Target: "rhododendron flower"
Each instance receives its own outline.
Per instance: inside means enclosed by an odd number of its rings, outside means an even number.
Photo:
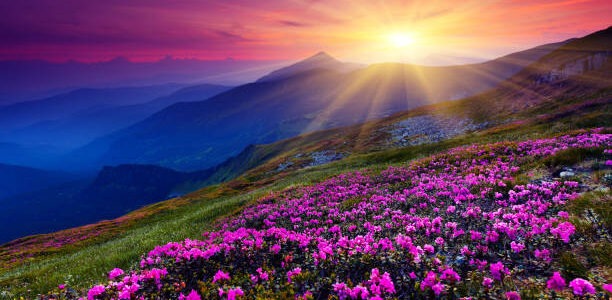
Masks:
[[[353,289],[349,290],[349,294],[352,299],[359,299],[360,296],[361,298],[362,299],[368,299],[369,293],[369,291],[364,287],[360,285],[356,286]]]
[[[264,281],[267,281],[269,278],[269,276],[267,272],[263,271],[263,269],[262,268],[258,268],[256,271],[258,272],[259,276],[260,279]]]
[[[440,295],[445,289],[445,285],[438,282],[431,287],[434,292],[435,295]]]
[[[503,274],[508,272],[507,268],[504,266],[502,262],[496,262],[498,263],[491,264],[490,267],[490,271],[493,278],[497,280],[502,280],[502,278]]]
[[[65,284],[60,284],[58,287],[59,290],[61,290],[65,289]]]
[[[553,235],[558,237],[562,239],[565,243],[569,243],[570,236],[575,232],[575,228],[573,224],[569,222],[562,222],[555,228],[550,229],[550,231]]]
[[[586,294],[595,294],[596,292],[595,288],[594,287],[590,282],[584,279],[580,278],[576,278],[569,283],[569,287],[573,289],[573,292],[575,295],[582,296]]]
[[[87,299],[90,300],[94,300],[96,296],[100,295],[105,292],[105,287],[102,285],[95,285],[88,291],[87,295]]]
[[[192,289],[190,293],[186,296],[185,296],[182,294],[179,295],[179,300],[201,300],[201,298],[199,294],[194,290]]]
[[[550,289],[557,291],[560,291],[564,289],[566,285],[566,283],[563,277],[562,278],[559,272],[554,272],[552,277],[547,281],[547,288]]]
[[[301,274],[301,268],[298,267],[294,269],[289,271],[287,274],[287,279],[288,283],[292,283],[292,277],[296,276],[297,275]]]
[[[484,277],[483,280],[482,285],[488,288],[491,288],[494,281],[493,279],[488,277]]]
[[[274,244],[274,245],[270,247],[270,251],[275,254],[278,254],[280,252],[281,248],[282,247],[278,244]]]
[[[230,300],[234,300],[238,297],[244,296],[244,293],[240,287],[235,287],[237,288],[232,288],[228,290],[227,295],[227,299]],[[199,296],[197,299],[199,300]]]
[[[546,249],[541,249],[543,250],[536,249],[534,252],[535,257],[543,260],[549,262],[551,261],[550,254],[550,250]]]
[[[437,283],[437,274],[433,271],[429,271],[426,275],[424,279],[421,284],[421,290],[425,291],[424,290],[429,287],[429,288],[433,287],[434,284]]]
[[[509,291],[511,292],[506,292],[505,295],[508,300],[521,300],[520,294],[519,293],[514,291]]]
[[[516,253],[518,253],[522,251],[525,247],[525,245],[520,243],[517,243],[513,241],[511,243],[511,249]]]
[[[612,284],[603,284],[602,287],[602,289],[609,293],[612,293]]]
[[[488,234],[487,235],[486,240],[489,242],[493,243],[498,241],[499,239],[499,234],[495,231],[490,231],[486,233]]]
[[[213,278],[212,282],[214,283],[218,281],[224,280],[228,280],[228,282],[231,278],[229,274],[222,271],[223,270],[218,270],[216,274],[213,277]]]
[[[114,268],[114,269],[110,271],[108,276],[110,280],[112,280],[119,276],[124,274],[124,271],[122,269],[118,268]]]
[[[372,284],[378,286],[387,293],[391,293],[391,294],[395,293],[395,289],[394,284],[391,278],[389,273],[385,272],[381,275],[378,269],[374,268],[371,272],[370,280]]]
[[[440,279],[450,281],[448,282],[454,283],[452,282],[457,282],[461,280],[461,278],[458,273],[457,273],[450,267],[448,267],[442,271],[440,277]]]

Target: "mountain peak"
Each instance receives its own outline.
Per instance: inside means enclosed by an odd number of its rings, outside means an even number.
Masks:
[[[317,69],[323,69],[341,72],[347,72],[358,68],[358,65],[344,63],[336,59],[324,51],[321,51],[309,57],[291,65],[272,72],[258,80],[259,82],[272,81],[288,77],[307,71]]]
[[[312,56],[306,59],[317,58],[335,59],[334,60],[336,59],[324,51],[320,51],[318,52]]]

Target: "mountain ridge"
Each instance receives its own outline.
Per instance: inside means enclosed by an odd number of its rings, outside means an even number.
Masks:
[[[395,112],[449,99],[457,99],[487,90],[519,70],[516,65],[500,59],[494,63],[497,67],[486,64],[446,67],[419,67],[401,64],[378,64],[347,73],[326,69],[314,69],[293,73],[288,77],[272,81],[259,81],[238,87],[207,100],[207,106],[196,103],[174,105],[129,128],[94,142],[88,149],[100,144],[98,152],[99,164],[114,164],[130,162],[159,165],[182,170],[193,170],[209,168],[238,153],[249,144],[270,142],[310,131],[358,123],[363,121],[387,116]],[[559,44],[553,44],[547,49],[529,49],[530,52],[538,52],[535,58]],[[421,69],[428,79],[419,81],[419,76]],[[320,54],[324,61],[328,60],[325,54]]]

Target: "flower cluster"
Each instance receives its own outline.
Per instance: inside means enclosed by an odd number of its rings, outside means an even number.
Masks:
[[[521,283],[533,278],[544,296],[549,291],[571,291],[577,295],[594,294],[595,290],[590,282],[579,278],[567,283],[552,267],[558,252],[569,249],[576,230],[562,206],[578,195],[578,183],[570,181],[536,181],[521,185],[514,180],[523,165],[570,148],[603,148],[612,146],[612,134],[585,133],[555,138],[517,143],[503,142],[485,146],[479,145],[458,148],[399,167],[391,167],[381,172],[355,172],[336,176],[313,186],[292,188],[266,196],[237,215],[220,223],[217,231],[205,232],[201,240],[188,240],[157,246],[142,258],[139,269],[126,273],[117,269],[111,271],[109,284],[94,286],[87,295],[89,299],[172,298],[188,299],[237,298],[315,298],[363,299],[456,297],[487,294],[494,298],[520,299]]]

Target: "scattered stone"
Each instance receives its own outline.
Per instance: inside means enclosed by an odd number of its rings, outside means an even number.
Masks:
[[[479,130],[488,127],[490,124],[486,122],[475,124],[469,119],[463,119],[454,117],[423,115],[406,119],[396,123],[390,131],[392,142],[398,146],[410,146],[436,142],[451,138],[465,133],[471,131]]]
[[[346,155],[342,153],[338,153],[334,151],[329,150],[325,150],[323,151],[319,151],[313,152],[309,155],[312,159],[312,162],[307,166],[316,166],[326,164],[336,160],[339,160],[345,157]]]
[[[575,176],[575,173],[571,171],[563,171],[560,173],[560,177],[563,178],[571,177]]]
[[[276,170],[277,172],[281,172],[285,170],[294,164],[292,161],[288,161],[280,164],[279,165]]]

